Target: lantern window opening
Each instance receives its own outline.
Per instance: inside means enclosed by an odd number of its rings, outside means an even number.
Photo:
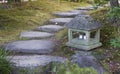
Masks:
[[[94,39],[96,36],[96,31],[92,31],[90,34],[90,38]]]
[[[86,39],[86,34],[84,32],[72,31],[72,36],[74,40],[74,38],[83,39],[83,40]]]
[[[79,39],[86,39],[86,34],[83,32],[79,32]]]

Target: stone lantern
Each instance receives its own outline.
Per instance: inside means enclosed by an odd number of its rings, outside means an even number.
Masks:
[[[80,15],[76,17],[72,20],[72,21],[64,25],[68,28],[68,42],[65,44],[68,46],[78,48],[78,49],[89,50],[93,49],[102,45],[102,43],[100,41],[100,29],[102,26],[100,22],[94,20],[91,16],[87,15]]]

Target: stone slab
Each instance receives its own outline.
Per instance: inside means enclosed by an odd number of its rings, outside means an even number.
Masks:
[[[75,8],[78,10],[92,10],[96,9],[92,6],[87,6],[85,7],[81,7]]]
[[[20,39],[21,38],[34,39],[40,39],[49,38],[55,35],[50,33],[45,32],[41,32],[33,31],[24,31],[26,32],[22,32],[20,35]]]
[[[47,55],[25,55],[21,56],[19,55],[17,56],[7,56],[7,58],[12,64],[13,62],[13,65],[17,67],[20,67],[25,68],[23,67],[27,68],[31,68],[40,66],[44,66],[50,63],[51,62],[59,62],[64,63],[67,59],[62,57]]]
[[[61,17],[74,17],[80,14],[77,12],[57,12],[53,14],[56,16]]]
[[[65,28],[63,26],[55,25],[43,25],[45,26],[41,26],[35,29],[37,31],[50,32],[56,32],[61,30]]]
[[[72,62],[75,63],[79,63],[77,64],[81,67],[91,67],[95,69],[96,71],[97,69],[98,74],[104,74],[105,70],[104,69],[98,60],[93,56],[92,56],[90,52],[82,51],[77,51],[75,55],[72,56]]]
[[[88,11],[89,10],[71,10],[67,12],[79,13],[79,15],[86,15]]]
[[[74,18],[53,18],[55,19],[51,19],[50,18],[49,23],[57,25],[64,25],[64,24],[69,22]]]
[[[52,52],[54,48],[55,44],[53,41],[43,40],[27,40],[25,41],[19,41],[11,42],[7,44],[4,44],[3,47],[5,50],[12,51],[18,53],[27,53],[40,54],[47,54]]]

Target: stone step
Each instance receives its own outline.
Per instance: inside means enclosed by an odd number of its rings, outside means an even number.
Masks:
[[[79,13],[79,15],[86,15],[88,11],[89,10],[71,10],[67,12]]]
[[[7,60],[8,60],[12,63],[17,67],[21,67],[32,68],[30,67],[34,68],[32,67],[44,66],[50,63],[51,62],[59,62],[64,63],[67,59],[62,57],[47,55],[18,55],[16,56],[7,56]]]
[[[65,28],[63,26],[55,25],[43,25],[45,26],[41,26],[35,29],[37,31],[50,32],[56,32],[61,30]]]
[[[94,10],[96,8],[92,6],[87,6],[85,7],[78,7],[75,9],[80,10]]]
[[[49,22],[51,24],[60,25],[64,25],[64,24],[69,22],[74,18],[53,18],[55,19],[50,19]]]
[[[24,41],[17,41],[8,43],[3,45],[2,47],[6,50],[11,51],[17,53],[23,53],[28,54],[26,53],[30,54],[28,53],[32,54],[30,53],[35,54],[47,54],[53,52],[55,45],[56,44],[52,41],[44,40],[24,40],[26,41],[22,40]]]
[[[56,16],[61,17],[74,17],[80,14],[77,12],[57,12],[53,14]]]
[[[21,32],[20,37],[21,38],[34,39],[42,39],[49,38],[54,36],[54,34],[49,33],[45,32],[41,32],[33,31],[24,31],[26,32]]]

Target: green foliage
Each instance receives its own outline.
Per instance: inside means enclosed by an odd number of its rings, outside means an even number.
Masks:
[[[110,44],[111,42],[111,45],[115,48],[120,48],[120,37],[118,37],[114,39],[111,39]]]
[[[33,68],[35,69],[31,68],[33,69],[27,68],[15,68],[15,70],[13,74],[15,73],[16,74],[44,74],[44,71],[48,68],[46,67],[40,66],[38,67]]]
[[[110,8],[109,13],[108,11],[108,15],[110,18],[114,17],[120,19],[120,7],[113,7],[115,8]]]
[[[113,48],[112,48],[110,53],[111,53],[114,60],[114,61],[118,61],[119,62],[120,60],[119,56],[120,58],[120,49],[119,51],[120,47],[120,37],[119,36],[113,39],[111,39],[110,43]],[[112,59],[112,61],[113,61],[113,60]]]
[[[114,38],[115,38],[116,34],[116,28],[115,28],[112,26],[108,24],[105,24],[103,28],[101,30],[101,39],[100,39],[104,47],[109,47],[110,45],[110,40]]]
[[[69,62],[65,63],[67,64],[56,63],[58,64],[54,63],[53,64],[52,73],[50,74],[98,74],[97,71],[92,68],[81,68],[76,64],[72,64]]]
[[[11,67],[10,63],[6,60],[6,57],[8,54],[6,51],[0,48],[0,74],[11,74]]]
[[[8,3],[17,2],[21,2],[21,0],[8,0]]]
[[[95,5],[98,6],[105,4],[109,1],[105,0],[94,0]]]

